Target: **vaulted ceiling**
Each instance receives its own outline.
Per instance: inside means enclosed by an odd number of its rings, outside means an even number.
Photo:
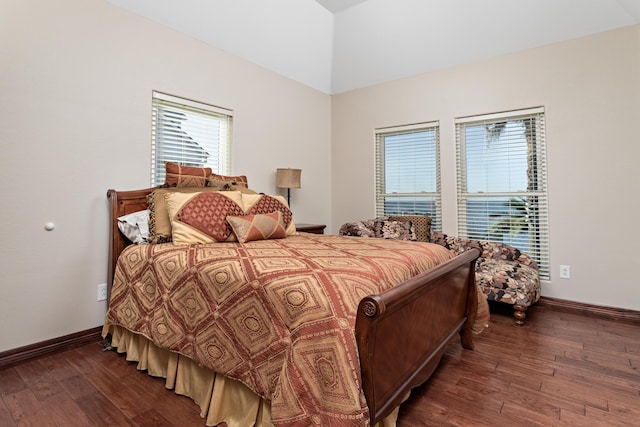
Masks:
[[[114,4],[321,91],[332,94],[562,41],[640,23],[640,0],[301,0],[105,0]]]
[[[365,2],[367,0],[315,0],[328,10],[333,13],[341,12],[341,11],[361,3]]]

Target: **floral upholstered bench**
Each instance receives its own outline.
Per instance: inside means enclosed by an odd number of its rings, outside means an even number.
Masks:
[[[538,301],[541,295],[541,289],[538,266],[530,256],[514,247],[498,242],[464,239],[430,230],[431,220],[429,216],[409,216],[378,218],[369,220],[346,223],[340,229],[339,234],[353,236],[386,238],[432,242],[448,248],[457,255],[473,247],[477,248],[482,252],[476,263],[476,283],[489,300],[513,305],[515,322],[520,325],[524,324],[528,307]]]
[[[538,301],[541,295],[541,289],[538,266],[530,256],[514,247],[498,242],[464,239],[457,237],[450,237],[443,233],[431,232],[431,241],[447,248],[458,254],[472,247],[478,248],[482,253],[476,262],[476,283],[482,290],[489,300],[513,305],[515,321],[520,325],[524,324],[528,307]]]

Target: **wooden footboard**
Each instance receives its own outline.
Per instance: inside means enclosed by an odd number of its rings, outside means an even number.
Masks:
[[[412,388],[425,382],[436,368],[446,347],[454,338],[457,333],[461,334],[463,348],[473,349],[472,328],[477,307],[477,296],[475,286],[475,260],[480,254],[477,249],[472,249],[441,265],[381,294],[366,297],[359,304],[356,323],[356,334],[361,365],[363,388],[370,412],[371,426],[381,420],[397,407]]]

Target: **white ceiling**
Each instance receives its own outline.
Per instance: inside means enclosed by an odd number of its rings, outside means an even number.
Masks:
[[[336,13],[351,7],[358,4],[367,1],[365,0],[315,0],[332,13]]]
[[[549,44],[613,29],[640,23],[640,0],[319,0],[165,0],[105,0],[321,91],[332,94]]]

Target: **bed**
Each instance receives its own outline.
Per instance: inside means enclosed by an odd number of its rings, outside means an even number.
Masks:
[[[394,426],[398,408],[412,388],[425,382],[436,368],[448,344],[459,334],[464,349],[473,349],[472,329],[477,306],[474,264],[479,254],[476,248],[457,256],[428,243],[408,242],[301,233],[281,239],[246,243],[200,244],[177,246],[171,243],[134,245],[119,231],[117,218],[146,209],[152,188],[129,191],[107,190],[111,216],[108,280],[109,305],[102,335],[149,374],[167,378],[167,387],[192,398],[200,407],[207,424],[300,426],[317,425],[371,426]],[[302,276],[286,276],[264,286],[252,275],[245,290],[219,288],[215,298],[202,297],[202,282],[171,298],[170,286],[160,283],[159,277],[173,274],[174,260],[184,259],[192,278],[205,276],[204,270],[227,263],[240,263],[240,270],[257,272],[252,254],[287,254],[262,265],[261,274],[300,269]],[[364,271],[341,281],[345,295],[337,300],[323,301],[315,297],[308,278],[331,274],[341,278],[342,261],[364,264]],[[382,272],[395,278],[396,283],[383,285],[379,292],[370,292],[371,285]],[[171,266],[151,278],[148,256],[154,257]],[[406,272],[396,266],[413,256],[423,271]],[[286,300],[287,310],[270,301],[256,302],[254,295],[259,293],[276,300]],[[294,306],[311,297],[314,303],[303,309],[306,319]],[[430,253],[435,266],[427,266],[424,255],[411,255],[418,250]],[[242,325],[244,331],[225,329],[215,322],[228,324]],[[290,329],[284,332],[274,319],[288,319]],[[292,280],[299,290],[307,287],[308,293],[290,292]],[[214,322],[213,330],[198,330],[199,325]],[[296,267],[274,267],[273,262],[286,262]],[[216,303],[224,300],[227,305],[224,313]],[[177,316],[187,321],[185,325],[176,325]],[[300,261],[289,254],[304,254]],[[222,256],[215,264],[209,257]]]

